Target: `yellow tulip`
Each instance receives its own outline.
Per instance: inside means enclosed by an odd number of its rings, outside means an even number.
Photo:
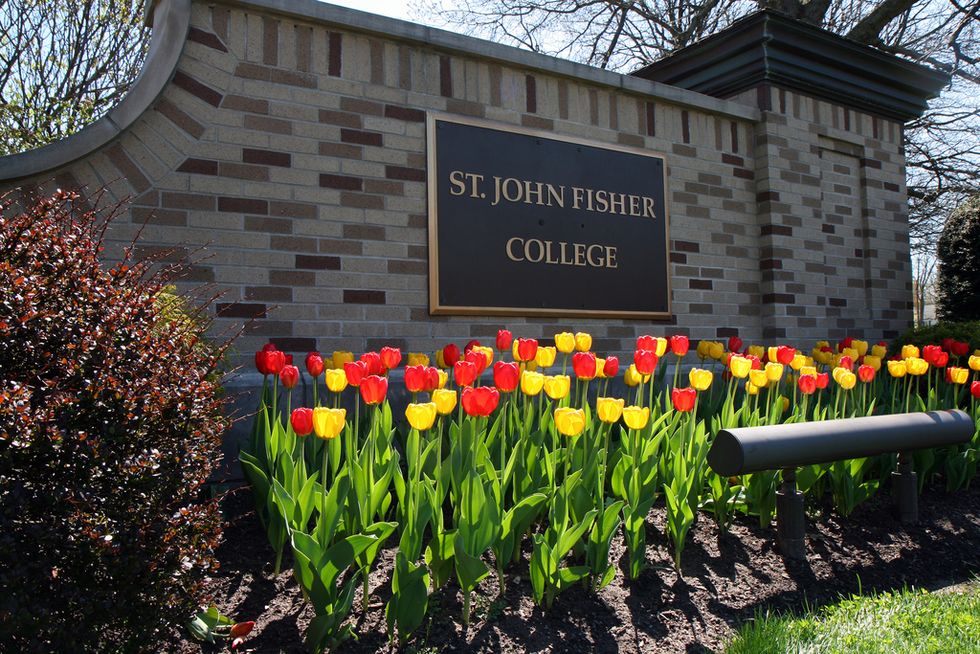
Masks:
[[[696,349],[696,353],[699,358],[705,359],[710,357],[710,342],[706,340],[700,340],[697,345]]]
[[[624,373],[624,381],[628,387],[634,387],[648,380],[650,376],[640,374],[636,368],[635,364],[631,364]]]
[[[605,359],[596,357],[596,378],[606,378],[606,375],[604,373]]]
[[[410,425],[415,429],[419,431],[424,431],[430,429],[434,423],[437,413],[437,406],[435,402],[429,402],[425,403],[411,403],[407,405],[405,412],[406,417]]]
[[[917,358],[921,355],[918,347],[914,345],[909,344],[907,345],[903,345],[901,352],[902,359]]]
[[[457,402],[457,391],[441,388],[432,391],[432,401],[435,403],[437,412],[441,415],[448,415],[455,409]]]
[[[622,414],[625,402],[622,398],[599,397],[596,404],[597,414],[601,421],[607,423],[614,423],[618,421]]]
[[[628,428],[636,430],[642,429],[649,423],[650,411],[649,407],[628,406],[623,408],[622,413],[623,418]]]
[[[778,347],[774,346],[767,347],[767,358],[769,362],[777,362],[778,360],[777,353],[778,355]]]
[[[887,347],[879,345],[875,345],[871,347],[871,351],[872,355],[880,359],[884,359],[887,354]]]
[[[788,397],[784,396],[779,396],[782,404],[782,412],[785,413],[789,410],[790,405],[790,401]]]
[[[817,348],[814,348],[811,352],[813,359],[817,362],[823,365],[828,365],[833,359],[833,353],[824,351]]]
[[[575,349],[580,352],[587,352],[591,350],[592,344],[592,338],[591,334],[584,332],[579,332],[574,335],[575,341]]]
[[[750,345],[747,349],[747,353],[756,357],[760,359],[764,358],[766,351],[763,346],[755,345]]]
[[[745,384],[745,389],[748,395],[758,395],[760,387],[753,383],[748,379]]]
[[[741,356],[733,355],[729,361],[729,367],[732,374],[735,378],[743,379],[747,377],[751,369],[752,363],[749,359]]]
[[[806,364],[808,359],[803,353],[797,352],[789,365],[795,371],[800,371]]]
[[[473,350],[481,352],[485,354],[487,362],[487,367],[491,367],[493,363],[494,353],[494,348],[487,346],[474,346]],[[516,344],[516,338],[515,341]]]
[[[710,357],[716,360],[723,360],[725,353],[725,345],[720,342],[711,342],[709,345],[708,352]]]
[[[444,389],[448,381],[449,376],[447,371],[441,369],[437,369],[438,380],[437,389]]]
[[[338,393],[342,392],[347,387],[348,383],[347,377],[345,371],[342,369],[325,369],[325,379],[327,387],[331,392]]]
[[[531,396],[537,396],[541,391],[543,387],[545,378],[543,374],[532,371],[526,370],[522,372],[520,384],[522,392],[526,395]]]
[[[765,366],[765,373],[768,380],[773,382],[777,382],[782,378],[783,372],[783,365],[778,363],[768,362]]]
[[[765,370],[756,370],[754,369],[749,371],[749,380],[752,385],[759,387],[764,387],[768,385],[769,380]]]
[[[585,415],[584,410],[565,407],[554,410],[554,420],[556,427],[561,434],[565,436],[572,437],[579,435],[585,427]]]
[[[860,340],[853,339],[851,345],[852,348],[856,350],[858,356],[865,356],[869,348],[869,342]]]
[[[969,372],[966,368],[956,367],[949,367],[948,372],[950,381],[955,384],[961,385],[966,383],[969,377]]]
[[[562,399],[568,395],[570,390],[570,377],[566,375],[557,375],[553,376],[546,376],[543,383],[544,390],[550,399],[554,400],[558,400]]]
[[[856,383],[857,379],[856,375],[852,372],[845,369],[839,369],[843,372],[835,379],[841,387],[845,390],[853,389]]]
[[[512,361],[520,361],[518,353],[518,345],[519,347],[518,339],[514,338],[512,341]]]
[[[980,355],[971,355],[968,360],[968,364],[971,370],[976,371],[980,371]]]
[[[888,373],[894,378],[899,378],[904,377],[907,373],[907,366],[905,361],[888,361],[887,364]]]
[[[343,369],[345,363],[354,362],[354,356],[352,352],[346,351],[334,351],[332,355],[332,367],[335,369]]]
[[[539,346],[535,356],[535,362],[538,367],[545,368],[549,367],[554,364],[557,352],[555,346]]]
[[[668,346],[668,340],[663,337],[656,337],[656,348],[655,352],[658,357],[662,357],[665,353]]]
[[[339,435],[346,425],[346,410],[322,407],[318,407],[313,410],[313,420],[314,430],[317,436],[323,439],[332,439]]]
[[[437,367],[441,369],[445,369],[449,367],[446,365],[442,349],[440,349],[435,352],[435,358]]]
[[[830,346],[829,341],[823,340],[821,340],[816,342],[815,347],[817,349]]]
[[[863,364],[872,367],[877,373],[881,368],[881,358],[873,355],[865,355],[863,360]]]
[[[689,377],[690,385],[698,391],[705,391],[711,384],[713,376],[712,372],[707,370],[696,368],[692,368],[689,373]]]
[[[538,364],[533,360],[528,360],[530,361],[524,362],[525,370],[536,371],[538,368]]]
[[[916,376],[920,376],[924,374],[928,371],[929,365],[925,360],[917,357],[911,357],[904,360],[909,374]]]
[[[428,366],[430,362],[428,354],[422,353],[411,352],[407,354],[406,361],[406,366],[416,366],[420,365],[424,366]]]
[[[816,377],[817,373],[816,367],[811,365],[807,366],[800,367],[800,376],[804,376],[808,375],[811,376]]]
[[[555,343],[557,351],[567,354],[573,352],[575,349],[575,335],[569,332],[563,332],[555,335]]]
[[[858,350],[852,347],[844,347],[841,352],[841,356],[845,356],[850,357],[853,361],[857,359],[859,355]]]
[[[839,367],[835,367],[832,371],[832,377],[839,385],[841,382],[841,378],[843,374],[849,372],[846,368]]]

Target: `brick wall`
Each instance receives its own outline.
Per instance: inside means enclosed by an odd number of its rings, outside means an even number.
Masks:
[[[134,197],[126,219],[113,227],[111,259],[142,230],[138,255],[189,253],[196,260],[183,284],[210,283],[222,291],[216,329],[248,324],[237,351],[249,354],[270,338],[287,351],[347,349],[358,352],[388,344],[429,352],[449,342],[491,338],[502,325],[524,336],[545,337],[567,329],[592,331],[598,351],[623,352],[643,333],[686,333],[695,338],[725,337],[736,332],[749,341],[779,338],[807,341],[859,332],[875,340],[904,328],[912,319],[901,125],[777,88],[761,87],[731,99],[753,110],[732,112],[689,91],[662,93],[651,82],[648,93],[520,66],[480,53],[444,49],[301,16],[252,11],[246,6],[193,2],[190,32],[175,75],[153,107],[108,147],[46,177],[41,185],[109,186],[115,197]],[[674,317],[672,322],[506,318],[436,317],[428,316],[425,112],[433,110],[658,151],[667,155]]]

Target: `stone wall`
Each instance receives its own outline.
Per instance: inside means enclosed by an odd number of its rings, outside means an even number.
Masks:
[[[155,6],[156,21],[190,11],[189,28],[172,77],[146,111],[98,149],[66,164],[0,183],[14,185],[109,187],[113,196],[134,198],[124,220],[113,226],[111,259],[141,231],[137,255],[195,258],[185,285],[212,284],[223,292],[217,329],[248,325],[236,348],[246,359],[269,338],[289,352],[375,349],[386,344],[429,353],[446,343],[491,338],[502,325],[525,337],[546,337],[568,329],[592,331],[597,352],[628,352],[638,334],[685,333],[696,339],[740,335],[747,341],[785,339],[798,343],[853,333],[875,340],[893,335],[911,322],[911,289],[901,124],[768,85],[725,100],[464,37],[306,0],[252,0],[236,2],[161,0]],[[674,318],[670,322],[507,318],[435,317],[428,315],[425,112],[444,112],[658,151],[667,157]],[[473,283],[493,283],[493,270],[475,272]]]

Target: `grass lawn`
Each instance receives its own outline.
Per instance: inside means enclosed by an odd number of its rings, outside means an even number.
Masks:
[[[932,593],[919,590],[894,591],[872,596],[856,596],[798,617],[790,616],[762,615],[741,627],[738,633],[725,650],[726,654],[795,653],[830,653],[975,654],[980,651],[980,585],[974,583],[964,592]]]

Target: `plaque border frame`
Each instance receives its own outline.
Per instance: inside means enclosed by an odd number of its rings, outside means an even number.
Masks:
[[[667,167],[667,156],[661,152],[617,144],[613,144],[484,119],[454,115],[444,112],[426,111],[426,137],[428,233],[428,269],[429,315],[436,315],[607,318],[666,321],[673,319],[672,304],[672,278],[670,262],[670,217]],[[663,164],[665,270],[667,308],[666,312],[548,308],[494,307],[456,305],[443,305],[439,301],[438,197],[437,192],[438,175],[435,126],[437,121],[447,122],[508,132],[602,149],[661,159]]]

